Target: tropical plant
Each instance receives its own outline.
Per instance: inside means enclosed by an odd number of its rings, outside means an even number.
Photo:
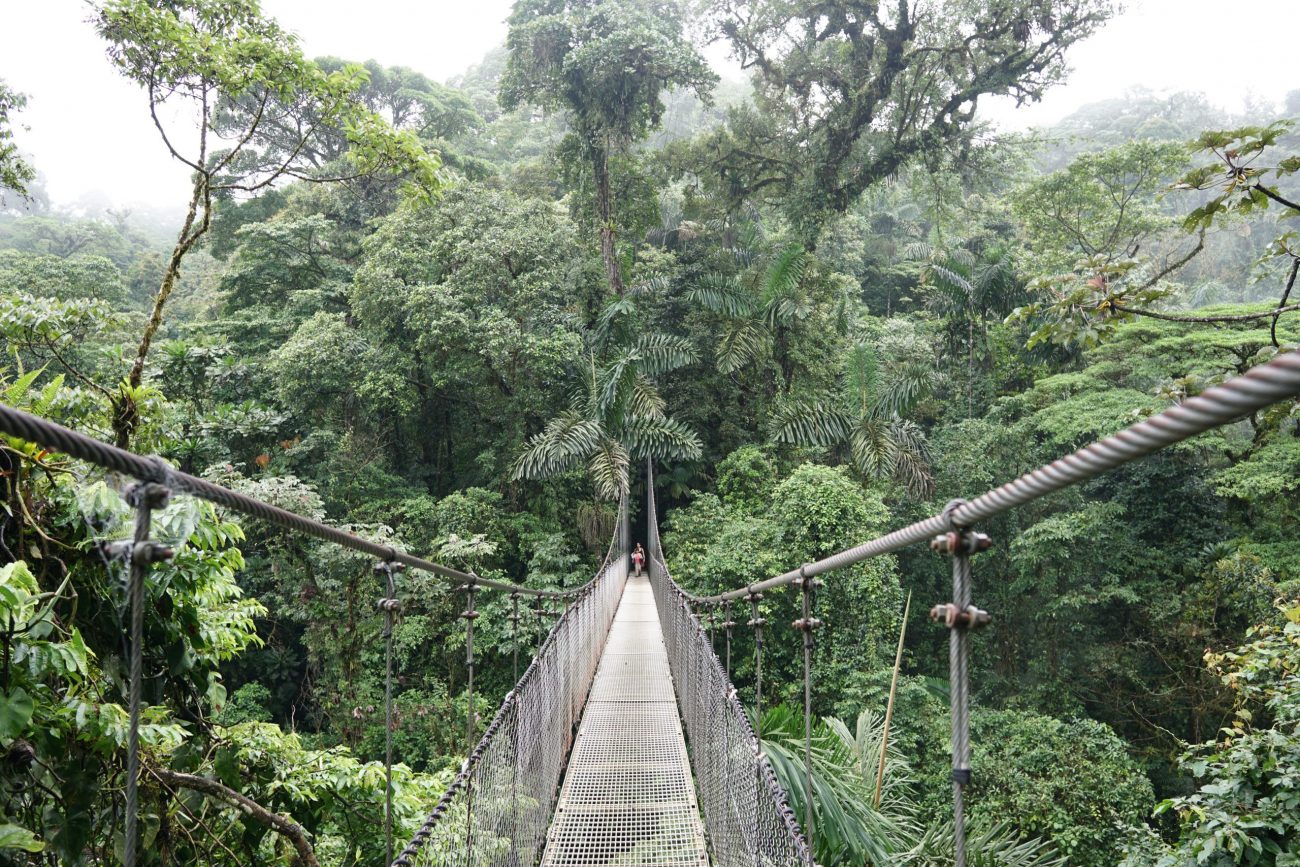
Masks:
[[[931,495],[933,488],[927,440],[919,425],[903,418],[934,385],[935,370],[918,338],[902,340],[901,351],[881,363],[873,346],[864,340],[853,344],[845,355],[840,393],[818,398],[790,398],[775,409],[770,424],[771,438],[778,443],[828,447],[847,446],[852,467],[865,479],[890,479],[903,485],[912,496],[923,499]]]
[[[714,349],[714,358],[721,373],[732,373],[757,361],[771,351],[780,366],[788,389],[793,371],[789,350],[791,332],[808,319],[813,310],[811,284],[814,280],[812,255],[797,245],[790,245],[766,256],[759,256],[750,250],[732,251],[736,260],[751,267],[733,274],[714,270],[703,274],[686,291],[685,298],[723,318]]]
[[[887,750],[880,808],[871,807],[883,729],[883,716],[871,711],[861,712],[852,730],[837,717],[822,718],[814,723],[811,740],[813,811],[815,858],[822,865],[895,864],[922,867],[947,867],[953,863],[951,822],[939,821],[926,825],[917,812],[910,766],[892,745]],[[805,816],[804,726],[801,713],[781,704],[763,714],[764,747],[798,817]],[[1038,839],[1023,839],[1004,824],[967,835],[967,864],[989,867],[1058,867],[1065,863],[1050,845]]]
[[[946,346],[950,352],[961,352],[966,357],[968,416],[973,416],[977,355],[983,365],[987,364],[992,352],[988,327],[990,318],[1002,319],[1009,315],[1020,299],[1022,290],[1010,252],[1003,248],[991,248],[976,253],[963,246],[943,247],[919,241],[904,247],[905,257],[923,260],[920,279],[926,306],[941,318]]]
[[[514,477],[535,479],[558,475],[584,463],[597,495],[604,499],[616,499],[628,490],[630,464],[633,459],[695,460],[701,453],[701,441],[692,429],[665,414],[666,402],[650,377],[678,368],[693,358],[688,343],[663,334],[646,334],[599,366],[594,354],[589,355],[581,385],[571,396],[569,409],[549,421],[543,431],[530,437],[515,464]]]

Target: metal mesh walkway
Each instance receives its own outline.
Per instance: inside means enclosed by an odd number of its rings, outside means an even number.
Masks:
[[[618,865],[622,867],[695,867],[708,864],[705,841],[659,618],[648,578],[629,576],[586,703],[542,861],[543,867],[575,867],[579,865]]]

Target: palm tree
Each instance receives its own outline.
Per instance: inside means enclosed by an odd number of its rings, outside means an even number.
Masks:
[[[932,387],[936,374],[927,349],[914,334],[903,340],[903,348],[882,370],[872,346],[862,340],[854,344],[846,354],[840,392],[829,397],[787,400],[776,408],[770,423],[773,441],[808,446],[847,447],[851,463],[863,479],[890,479],[904,486],[911,496],[924,500],[933,494],[928,444],[921,428],[903,417]]]
[[[653,288],[646,282],[606,306],[592,332],[595,347],[608,347],[612,353],[604,363],[598,363],[593,348],[579,388],[571,396],[569,408],[548,422],[543,431],[530,438],[515,465],[514,478],[544,478],[563,473],[585,463],[599,499],[615,500],[629,489],[629,463],[634,459],[696,460],[701,455],[701,443],[694,430],[665,414],[666,404],[652,378],[693,362],[697,355],[688,340],[661,333],[637,333],[638,310],[636,296]]]
[[[927,306],[940,316],[945,326],[945,338],[949,350],[966,355],[968,415],[973,415],[973,390],[977,352],[986,363],[991,354],[988,327],[990,317],[1002,322],[1024,299],[1023,285],[1015,273],[1014,263],[1008,250],[993,246],[978,254],[962,246],[946,248],[919,241],[907,245],[904,250],[905,257],[923,262],[920,278]]]
[[[771,349],[781,367],[788,388],[793,368],[787,349],[790,332],[811,315],[813,304],[809,292],[811,257],[801,246],[792,245],[761,261],[755,262],[756,256],[749,250],[732,251],[741,265],[756,265],[739,274],[707,273],[684,294],[686,298],[725,318],[715,351],[715,359],[720,372],[730,373],[756,360]]]

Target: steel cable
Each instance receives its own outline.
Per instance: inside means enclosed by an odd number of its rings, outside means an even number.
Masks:
[[[118,448],[6,405],[0,403],[0,432],[140,480],[164,485],[174,493],[188,494],[260,520],[360,552],[378,560],[394,562],[453,581],[464,582],[472,579],[470,574],[414,556],[389,546],[377,543],[172,468],[160,458],[143,456]],[[479,587],[548,598],[569,598],[582,588],[564,591],[545,590],[488,579],[476,579]]]
[[[1281,355],[1195,397],[985,493],[956,509],[951,516],[958,526],[967,527],[1211,429],[1243,417],[1276,402],[1300,395],[1300,352],[1292,351]],[[760,592],[795,583],[801,578],[801,570],[813,577],[924,541],[948,530],[948,518],[939,514],[772,578],[723,593],[705,596],[687,595],[692,604],[745,599],[748,593]]]

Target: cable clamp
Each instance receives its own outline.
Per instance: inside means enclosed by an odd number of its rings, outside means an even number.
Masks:
[[[970,768],[954,768],[952,771],[952,780],[959,785],[965,786],[970,784],[972,774]]]
[[[930,620],[939,622],[950,629],[954,628],[976,630],[988,625],[991,621],[991,616],[988,612],[981,609],[972,604],[963,610],[955,603],[945,603],[934,606],[930,611]]]
[[[958,529],[933,537],[930,543],[930,548],[935,552],[949,556],[954,556],[960,554],[970,555],[989,550],[992,546],[991,539],[985,534],[962,529]]]

